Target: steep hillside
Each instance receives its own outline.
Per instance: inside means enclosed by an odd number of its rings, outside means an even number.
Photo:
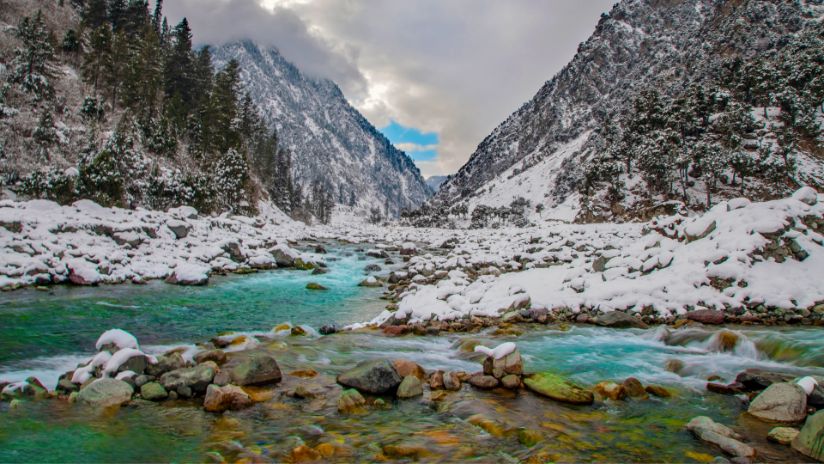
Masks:
[[[678,209],[702,210],[721,199],[742,195],[758,199],[774,198],[803,185],[821,186],[824,180],[821,128],[823,46],[821,2],[796,2],[683,0],[679,1],[625,0],[603,15],[592,36],[582,44],[573,60],[485,139],[462,168],[443,185],[431,203],[410,220],[417,224],[469,219],[473,225],[489,225],[517,219],[522,223],[544,219],[627,220]]]
[[[218,68],[234,58],[241,65],[241,81],[261,111],[265,121],[276,130],[280,141],[292,154],[292,164],[295,181],[300,185],[321,184],[331,192],[334,203],[370,210],[377,207],[384,216],[396,216],[402,209],[415,208],[424,202],[431,193],[411,159],[398,150],[355,109],[349,104],[340,90],[332,81],[312,77],[304,74],[272,47],[263,47],[248,41],[217,46],[212,52]]]

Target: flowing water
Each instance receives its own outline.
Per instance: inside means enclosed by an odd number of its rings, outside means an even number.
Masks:
[[[12,411],[6,403],[0,403],[0,462],[96,462],[201,461],[217,454],[228,459],[288,461],[292,449],[302,444],[334,450],[334,460],[372,461],[386,457],[430,461],[517,462],[523,460],[570,462],[583,461],[707,461],[721,452],[693,439],[682,426],[695,415],[707,415],[744,433],[766,461],[800,460],[800,454],[763,441],[769,426],[746,419],[739,398],[708,393],[704,388],[708,375],[730,380],[743,369],[754,367],[823,375],[824,338],[816,328],[731,328],[737,339],[734,347],[722,343],[718,330],[688,329],[618,330],[575,325],[565,330],[552,326],[530,329],[520,337],[495,337],[489,334],[467,334],[432,337],[386,337],[376,332],[346,333],[323,337],[279,337],[265,343],[285,372],[311,368],[321,374],[308,380],[288,375],[277,388],[259,392],[272,398],[246,410],[218,415],[206,413],[193,402],[173,401],[157,404],[139,403],[116,411],[94,411],[62,401],[28,402]],[[187,288],[155,283],[144,286],[121,286],[86,289],[56,287],[49,292],[25,291],[0,295],[0,380],[18,380],[34,374],[53,387],[56,377],[93,353],[93,343],[101,332],[114,326],[133,332],[147,351],[160,352],[168,347],[205,341],[223,331],[266,332],[283,321],[315,327],[332,322],[343,324],[367,320],[383,309],[379,290],[356,287],[369,260],[350,247],[340,247],[328,256],[330,273],[316,277],[305,272],[277,271],[213,279],[207,288]],[[675,394],[671,399],[598,403],[592,406],[567,406],[525,393],[482,392],[466,388],[434,403],[427,392],[422,399],[399,401],[386,398],[383,406],[372,397],[364,411],[350,416],[337,413],[334,375],[364,359],[380,357],[412,359],[428,369],[480,370],[478,357],[462,348],[480,342],[491,345],[516,340],[529,371],[549,369],[564,374],[583,385],[635,376],[646,384],[664,385]],[[301,400],[280,394],[301,384],[318,386],[329,393],[328,399]],[[469,418],[481,413],[492,421],[483,428],[471,424]],[[304,290],[308,281],[317,281],[330,289],[326,293]],[[539,440],[528,447],[517,438],[527,430]],[[684,363],[678,375],[664,368],[674,358]]]

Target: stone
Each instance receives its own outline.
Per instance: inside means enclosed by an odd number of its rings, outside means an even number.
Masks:
[[[131,400],[134,390],[127,382],[110,378],[102,378],[94,381],[81,390],[78,395],[78,401],[87,404],[98,407],[105,407],[118,406]]]
[[[169,220],[166,224],[170,231],[174,234],[176,239],[181,239],[187,237],[192,227],[191,225],[183,221],[177,220]]]
[[[736,382],[742,384],[746,392],[747,391],[759,391],[765,389],[774,383],[781,382],[790,382],[795,376],[793,375],[756,369],[748,369],[736,375]]]
[[[340,413],[350,413],[358,410],[367,403],[365,399],[356,389],[347,389],[342,392],[337,403],[337,408]]]
[[[402,359],[397,359],[392,361],[393,366],[397,372],[401,377],[405,377],[411,375],[418,377],[418,379],[423,380],[426,378],[426,372],[421,366],[414,362],[408,360]]]
[[[725,316],[723,311],[706,309],[696,310],[687,312],[686,317],[687,319],[709,325],[716,325],[724,323]]]
[[[444,372],[440,370],[433,372],[429,379],[429,385],[431,390],[439,390],[444,389],[445,385],[444,384]]]
[[[353,368],[346,371],[337,376],[337,382],[342,385],[358,389],[363,392],[374,394],[383,394],[392,392],[399,386],[403,379],[388,360],[384,359],[379,359],[375,360],[362,361]]]
[[[604,381],[604,382],[597,383],[593,389],[595,394],[598,394],[599,396],[613,400],[621,400],[625,398],[626,394],[623,386],[611,381]]]
[[[728,395],[732,395],[741,393],[746,391],[742,383],[735,382],[728,384],[723,384],[715,382],[708,382],[706,386],[707,390],[716,393]]]
[[[417,397],[423,395],[423,390],[421,380],[417,377],[413,375],[409,375],[404,377],[397,390],[396,396],[401,399]]]
[[[455,372],[450,371],[444,374],[443,379],[444,390],[445,389],[449,391],[457,391],[461,389],[462,383],[460,376]]]
[[[274,258],[278,267],[293,267],[295,259],[297,255],[295,251],[285,247],[278,247],[271,250],[270,251]]]
[[[168,393],[166,389],[160,383],[156,382],[150,382],[143,384],[140,388],[140,393],[142,398],[149,401],[160,401],[165,399],[168,397]]]
[[[678,359],[668,359],[665,364],[665,369],[670,372],[679,373],[685,366],[684,362]]]
[[[235,358],[228,364],[224,368],[229,374],[232,383],[240,386],[261,385],[272,384],[280,382],[282,378],[282,374],[275,358],[267,353],[258,352],[247,355],[241,358]]]
[[[499,381],[495,376],[488,375],[481,373],[475,373],[468,379],[468,383],[473,386],[480,389],[491,389],[496,387],[499,385]]]
[[[518,439],[519,443],[527,447],[532,447],[543,441],[543,436],[540,431],[524,428],[520,428],[518,431]]]
[[[501,383],[503,387],[512,390],[520,388],[521,384],[521,379],[519,375],[510,374],[505,376],[501,379]]]
[[[651,395],[661,398],[668,398],[672,396],[672,393],[666,388],[661,386],[653,385],[649,385],[645,387],[645,391]]]
[[[314,385],[298,385],[294,391],[294,396],[298,398],[307,399],[311,399],[323,396],[324,391],[321,387]]]
[[[737,334],[731,331],[727,330],[722,330],[717,334],[716,343],[719,351],[725,352],[729,352],[733,351],[738,342],[739,338]]]
[[[196,353],[193,358],[196,364],[200,364],[208,361],[212,361],[220,366],[226,363],[228,359],[227,354],[223,350],[217,349],[209,350]]]
[[[326,324],[321,327],[319,331],[320,335],[330,335],[335,333],[339,330],[335,324]]]
[[[191,368],[183,368],[174,370],[163,374],[160,378],[159,383],[168,390],[173,390],[179,392],[177,394],[186,393],[186,388],[190,389],[192,393],[204,393],[208,385],[212,383],[216,369],[211,366],[208,362]]]
[[[794,428],[788,427],[776,427],[771,429],[767,436],[767,440],[784,445],[789,445],[796,437],[800,432],[799,430]]]
[[[289,375],[296,377],[303,378],[312,378],[317,376],[318,372],[310,368],[305,369],[301,369],[290,372]]]
[[[807,418],[807,419],[799,434],[793,439],[791,444],[793,449],[803,454],[819,461],[824,462],[824,436],[824,411],[820,411],[815,414]]]
[[[765,421],[787,423],[794,423],[803,421],[806,416],[807,396],[803,389],[797,385],[785,382],[779,382],[771,385],[752,400],[747,411],[750,415]]]
[[[633,377],[628,377],[622,384],[623,389],[627,397],[644,399],[648,398],[647,392],[641,382],[637,379]]]
[[[523,362],[519,350],[515,349],[514,351],[503,357],[492,361],[492,375],[498,379],[500,379],[509,374],[516,375],[521,375],[523,372]]]
[[[594,396],[592,392],[585,390],[559,375],[549,372],[543,372],[530,375],[524,378],[524,384],[530,390],[542,396],[558,401],[574,404],[592,404],[594,401]]]
[[[699,416],[692,419],[685,427],[697,438],[703,441],[713,444],[717,446],[730,455],[738,457],[751,458],[755,457],[756,451],[751,447],[739,441],[741,437],[731,429],[721,424],[718,424],[708,417],[704,416]]]
[[[600,326],[616,328],[640,328],[645,329],[649,327],[641,320],[624,312],[616,310],[614,310],[601,315],[600,315],[593,319],[594,323]]]
[[[186,362],[179,352],[173,352],[157,357],[157,363],[148,365],[145,370],[146,374],[154,376],[160,376],[165,373],[168,372],[186,367]],[[142,372],[134,371],[140,373]]]
[[[689,226],[685,228],[685,235],[688,242],[691,242],[705,238],[715,230],[717,225],[715,220],[713,220],[705,225],[696,222],[690,225],[698,226],[700,225],[704,226],[696,229],[696,227],[689,227]]]
[[[491,435],[497,437],[503,437],[506,431],[501,424],[482,414],[477,414],[467,418],[467,422],[482,429]]]
[[[305,462],[320,461],[323,457],[320,452],[304,444],[296,447],[291,450],[291,458],[290,462],[299,463]]]
[[[253,402],[249,395],[245,391],[239,387],[234,385],[219,386],[212,384],[207,387],[204,403],[204,410],[211,412],[222,412],[228,410],[239,410],[251,406]]]
[[[306,284],[306,289],[310,290],[323,291],[328,290],[328,288],[316,282],[311,282]]]

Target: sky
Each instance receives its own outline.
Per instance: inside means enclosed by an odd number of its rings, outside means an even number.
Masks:
[[[351,103],[393,142],[413,158],[425,177],[455,173],[468,159],[485,136],[530,98],[573,57],[578,46],[593,32],[601,13],[607,12],[616,0],[232,0],[164,0],[164,11],[173,25],[185,15],[193,28],[195,43],[216,45],[238,39],[251,39],[263,45],[275,45],[284,56],[308,74],[334,80]]]

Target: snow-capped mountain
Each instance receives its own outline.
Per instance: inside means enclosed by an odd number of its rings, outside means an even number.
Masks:
[[[449,209],[465,217],[479,206],[508,209],[519,196],[528,200],[528,217],[568,219],[626,219],[643,209],[651,210],[665,201],[678,200],[692,209],[704,207],[707,189],[720,199],[743,195],[768,199],[804,184],[822,186],[821,94],[813,77],[801,86],[792,77],[811,67],[821,73],[820,59],[814,58],[797,66],[787,62],[801,51],[808,53],[821,42],[823,8],[819,2],[805,1],[795,2],[688,0],[680,1],[624,0],[602,16],[592,36],[581,44],[574,59],[482,141],[465,165],[443,185],[430,203],[430,217],[441,217]],[[743,148],[737,146],[721,164],[722,173],[708,181],[707,156],[688,159],[680,179],[672,173],[671,186],[683,179],[683,192],[672,186],[667,193],[653,195],[650,179],[637,171],[642,167],[636,159],[621,173],[620,137],[635,129],[638,96],[651,91],[678,104],[678,98],[692,98],[695,87],[706,92],[713,109],[707,112],[701,134],[680,137],[681,146],[692,146],[699,142],[722,143],[713,124],[723,112],[737,104],[752,116],[755,125],[742,132]],[[817,134],[803,127],[790,149],[795,157],[794,173],[783,177],[779,186],[765,183],[767,167],[748,174],[747,183],[737,183],[731,159],[741,153],[764,166],[781,151],[779,129],[801,119],[789,115],[797,101],[804,101],[805,118],[818,122]],[[767,91],[762,103],[748,92],[759,85],[753,78],[771,84],[787,79],[783,87]],[[752,76],[752,69],[769,69],[774,75]],[[679,162],[675,156],[664,174],[676,171]],[[650,150],[653,158],[664,158],[662,150]],[[611,171],[602,168],[613,162],[618,166]],[[599,207],[599,213],[582,218]]]
[[[431,176],[426,179],[426,184],[431,188],[433,192],[437,192],[443,183],[447,181],[448,176]]]
[[[411,158],[396,148],[348,102],[336,84],[329,80],[309,77],[288,61],[273,47],[264,47],[249,41],[240,41],[213,48],[213,58],[218,69],[233,58],[240,64],[242,83],[260,110],[266,122],[276,128],[280,142],[292,152],[293,172],[296,185],[306,186],[316,182],[323,182],[331,192],[336,203],[366,210],[377,208],[386,216],[395,216],[403,209],[418,207],[432,194]]]

